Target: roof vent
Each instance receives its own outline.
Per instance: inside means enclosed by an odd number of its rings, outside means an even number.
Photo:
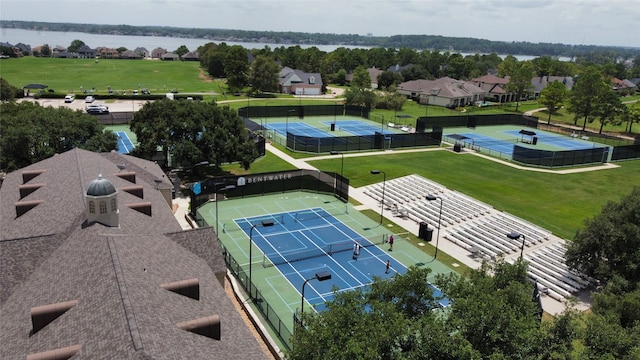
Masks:
[[[78,304],[78,300],[73,300],[71,301],[63,302],[59,303],[40,306],[31,308],[31,314],[32,326],[33,328],[31,334],[33,335],[63,314],[67,311],[72,308]]]
[[[204,336],[217,340],[221,340],[221,336],[220,317],[217,315],[210,316],[187,321],[181,322],[175,325],[180,329]]]
[[[138,202],[140,203],[135,203],[127,204],[126,206],[132,209],[149,216],[152,216],[152,213],[151,202]]]
[[[115,174],[114,175],[126,180],[130,182],[135,184],[136,182],[136,173],[131,171],[128,172],[122,171]]]
[[[38,189],[46,185],[43,183],[39,183],[37,184],[24,184],[19,186],[20,198],[21,199],[27,196]]]
[[[38,205],[44,202],[43,200],[32,200],[30,201],[20,201],[15,203],[16,213],[16,218],[20,217],[21,216],[29,211]]]
[[[200,291],[199,290],[199,282],[198,278],[193,278],[189,279],[167,283],[165,283],[160,285],[163,289],[168,290],[181,295],[197,300],[199,300]]]
[[[23,183],[27,183],[28,182],[32,179],[45,172],[47,170],[24,170],[26,171],[22,171],[23,181]]]
[[[74,356],[77,352],[81,350],[82,345],[74,345],[68,347],[51,350],[39,353],[31,354],[27,355],[27,360],[66,360]]]
[[[119,189],[123,191],[129,193],[142,199],[144,198],[144,190],[143,186],[139,185],[134,185],[136,186],[130,186],[121,188]]]

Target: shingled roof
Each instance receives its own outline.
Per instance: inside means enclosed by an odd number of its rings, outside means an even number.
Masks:
[[[220,280],[225,275],[225,267],[214,231],[210,228],[182,231],[165,198],[157,188],[167,184],[154,181],[162,176],[162,171],[155,163],[115,153],[101,154],[75,149],[8,174],[0,189],[0,266],[4,274],[0,278],[0,344],[0,359],[12,359],[59,350],[78,359],[171,359],[186,358],[267,359],[226,294]],[[87,222],[84,197],[88,185],[101,174],[119,190],[131,185],[128,177],[117,176],[124,162],[128,173],[135,172],[136,186],[142,186],[143,199],[126,191],[118,191],[119,226],[113,227]],[[196,299],[162,288],[161,284],[181,282],[188,279],[190,287],[196,286],[200,295]],[[191,331],[184,324],[198,323],[203,318],[208,331]],[[149,206],[151,215],[138,211],[133,205],[143,201]],[[17,210],[20,203],[35,204],[20,215]]]

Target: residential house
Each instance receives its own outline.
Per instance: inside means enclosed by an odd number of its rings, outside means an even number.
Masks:
[[[101,154],[76,148],[7,174],[0,190],[0,261],[2,268],[0,299],[0,359],[268,359],[225,291],[226,268],[216,235],[211,227],[183,231],[171,209],[171,190],[173,186],[158,165],[153,162],[113,152]]]
[[[479,87],[472,83],[445,77],[434,80],[414,80],[402,83],[398,85],[398,93],[402,94],[417,101],[422,104],[426,104],[453,108],[465,106],[479,101],[483,101],[489,95],[487,91]]]
[[[136,52],[132,50],[125,50],[120,56],[121,59],[142,59],[143,57],[139,54]]]
[[[85,45],[81,45],[77,50],[77,57],[79,58],[83,58],[92,59],[96,57],[96,50],[89,47],[90,46]]]
[[[199,57],[197,51],[192,51],[182,56],[182,60],[187,61],[199,61]]]
[[[150,56],[150,54],[148,50],[144,47],[137,47],[137,48],[133,50],[133,51],[141,56],[141,57],[145,58]]]
[[[622,80],[614,77],[612,80],[612,89],[618,93],[622,96],[633,94],[635,93],[637,87],[636,86],[632,81],[626,79]]]
[[[161,56],[161,60],[166,61],[173,61],[180,60],[180,56],[172,52],[167,52],[169,53],[166,53]]]
[[[151,57],[155,59],[160,59],[163,55],[167,53],[167,50],[162,48],[157,48],[151,51]]]
[[[516,101],[517,95],[506,91],[506,87],[509,81],[509,77],[504,78],[493,75],[485,75],[468,81],[476,86],[481,88],[489,93],[487,100],[503,103]]]
[[[15,50],[16,49],[17,49],[20,55],[18,56],[27,56],[32,54],[32,51],[31,46],[23,43],[18,43],[13,46]]]
[[[72,53],[65,50],[64,51],[60,51],[55,53],[53,56],[53,57],[60,58],[77,58],[77,53]]]
[[[60,46],[58,45],[52,48],[51,47],[52,57],[59,57],[58,54],[62,52],[66,52],[67,51],[66,47]]]
[[[98,47],[96,50],[98,56],[103,59],[110,59],[119,58],[120,54],[119,53],[116,49],[104,47]]]
[[[283,67],[279,73],[279,84],[280,92],[284,94],[307,95],[321,95],[322,93],[323,84],[320,73],[306,73],[300,70],[292,69],[288,67]]]
[[[573,86],[574,82],[574,78],[567,76],[544,76],[540,77],[534,77],[531,82],[534,88],[533,92],[532,97],[536,99],[539,98],[541,92],[545,87],[554,82],[560,82],[566,86],[567,90],[571,90]]]

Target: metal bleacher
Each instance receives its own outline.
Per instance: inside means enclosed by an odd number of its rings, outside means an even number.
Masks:
[[[551,232],[508,213],[497,211],[488,205],[456,191],[450,190],[437,183],[414,174],[380,183],[364,186],[364,193],[381,202],[384,185],[384,194],[385,208],[395,209],[394,214],[408,218],[418,223],[425,222],[435,229],[439,221],[442,228],[446,228],[442,236],[451,242],[468,251],[473,258],[491,260],[503,255],[507,261],[512,262],[518,257],[523,246],[524,254],[523,258],[529,263],[528,274],[531,279],[535,279],[546,294],[555,299],[560,300],[569,297],[586,288],[592,283],[591,279],[570,269],[565,262],[564,255],[566,250],[564,241],[552,241]],[[524,236],[524,246],[522,240],[510,240],[506,235],[514,230]],[[426,195],[438,196],[438,201],[427,201]]]

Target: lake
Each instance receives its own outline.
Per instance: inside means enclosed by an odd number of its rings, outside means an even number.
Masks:
[[[116,48],[123,47],[132,50],[138,47],[145,47],[149,52],[158,47],[173,51],[184,45],[191,51],[195,51],[198,47],[210,42],[219,43],[224,42],[217,40],[168,37],[113,35],[94,34],[75,32],[63,32],[41,31],[3,28],[0,32],[0,42],[6,42],[12,44],[23,43],[34,47],[47,44],[52,48],[58,46],[68,47],[74,39],[81,40],[91,48],[102,47]],[[243,42],[223,41],[229,45],[239,45],[248,49],[261,49],[267,46],[272,49],[283,46],[287,47],[294,46],[298,44],[276,44],[253,42]],[[331,52],[341,47],[354,49],[355,48],[369,49],[369,46],[321,45],[315,45],[303,44],[301,48],[315,47],[322,51]],[[530,60],[538,57],[527,55],[513,55],[520,61]],[[569,58],[559,57],[563,61],[569,61]],[[474,54],[460,53],[464,56]],[[505,58],[506,54],[498,56]]]

